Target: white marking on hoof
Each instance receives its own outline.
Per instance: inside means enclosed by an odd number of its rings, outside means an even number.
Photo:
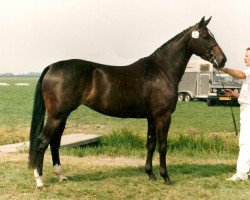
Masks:
[[[68,178],[66,176],[62,175],[61,175],[57,178],[59,178],[59,182],[66,181],[68,181]]]
[[[54,168],[54,171],[58,178],[59,182],[66,181],[68,180],[66,176],[63,174],[62,170],[61,165],[56,165],[52,168]]]
[[[36,168],[34,171],[34,175],[36,182],[36,187],[37,189],[41,189],[45,187],[44,186],[42,179],[42,176],[39,176],[39,174]]]

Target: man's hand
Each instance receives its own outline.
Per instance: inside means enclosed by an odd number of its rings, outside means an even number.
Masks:
[[[230,89],[225,89],[225,92],[226,96],[231,97],[239,97],[239,93],[236,93]]]

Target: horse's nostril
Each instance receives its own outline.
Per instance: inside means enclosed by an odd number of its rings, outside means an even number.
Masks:
[[[227,58],[225,56],[221,58],[221,66],[224,66],[227,60]]]
[[[225,64],[227,60],[227,58],[225,56],[223,59],[223,63]]]

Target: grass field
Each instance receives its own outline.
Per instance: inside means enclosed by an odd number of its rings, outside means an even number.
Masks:
[[[52,172],[49,151],[45,155],[44,180],[47,186],[45,190],[41,191],[35,190],[35,186],[31,171],[27,170],[27,153],[13,154],[0,154],[0,199],[20,199],[24,198],[41,199],[248,199],[250,182],[229,183],[224,180],[234,172],[238,148],[237,144],[238,140],[234,133],[230,110],[229,106],[221,106],[207,107],[205,102],[196,101],[187,103],[178,103],[176,111],[173,115],[171,127],[169,133],[168,156],[168,168],[170,176],[174,182],[171,186],[164,186],[158,172],[159,166],[157,151],[154,160],[154,170],[158,178],[156,182],[149,182],[143,169],[146,152],[145,146],[146,142],[146,119],[122,119],[109,117],[96,113],[85,107],[81,106],[71,114],[66,126],[65,134],[76,133],[94,133],[104,135],[98,144],[84,148],[62,149],[62,162],[65,173],[70,181],[59,184]],[[11,85],[4,87],[0,85],[0,144],[14,143],[28,140],[28,136],[33,102],[33,94],[37,78],[0,78],[0,82],[5,82]],[[232,107],[239,127],[239,107]],[[15,86],[14,83],[27,82],[30,86]]]
[[[0,125],[1,123],[0,132],[0,144],[11,143],[28,140],[28,136],[32,112],[34,89],[36,84],[37,78],[0,78],[0,82],[5,82],[10,84],[10,86],[0,86]],[[178,103],[176,111],[173,115],[170,133],[170,136],[188,134],[188,135],[197,134],[201,135],[206,134],[218,134],[232,136],[234,131],[231,117],[230,108],[222,106],[207,107],[205,102],[191,102],[189,103]],[[114,130],[120,130],[125,129],[130,130],[137,134],[144,136],[147,129],[145,119],[124,119],[108,117],[92,111],[92,110],[81,105],[78,109],[71,114],[67,122],[65,134],[80,132],[86,133],[109,134]],[[237,123],[239,122],[239,111],[238,107],[233,107]],[[28,86],[15,86],[14,83],[25,82],[31,84]]]

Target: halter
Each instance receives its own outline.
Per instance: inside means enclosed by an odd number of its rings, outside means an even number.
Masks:
[[[203,27],[197,30],[193,30],[192,32],[190,41],[188,47],[189,52],[192,44],[193,46],[195,42],[200,36],[200,33],[199,32],[205,27]],[[209,47],[206,43],[205,45],[209,52],[212,56],[209,61],[212,63],[217,62],[216,59],[215,55],[211,52],[212,47],[216,46],[218,45],[216,41],[215,43],[212,43]],[[208,28],[207,30],[211,37],[212,36],[214,39],[214,36]]]

